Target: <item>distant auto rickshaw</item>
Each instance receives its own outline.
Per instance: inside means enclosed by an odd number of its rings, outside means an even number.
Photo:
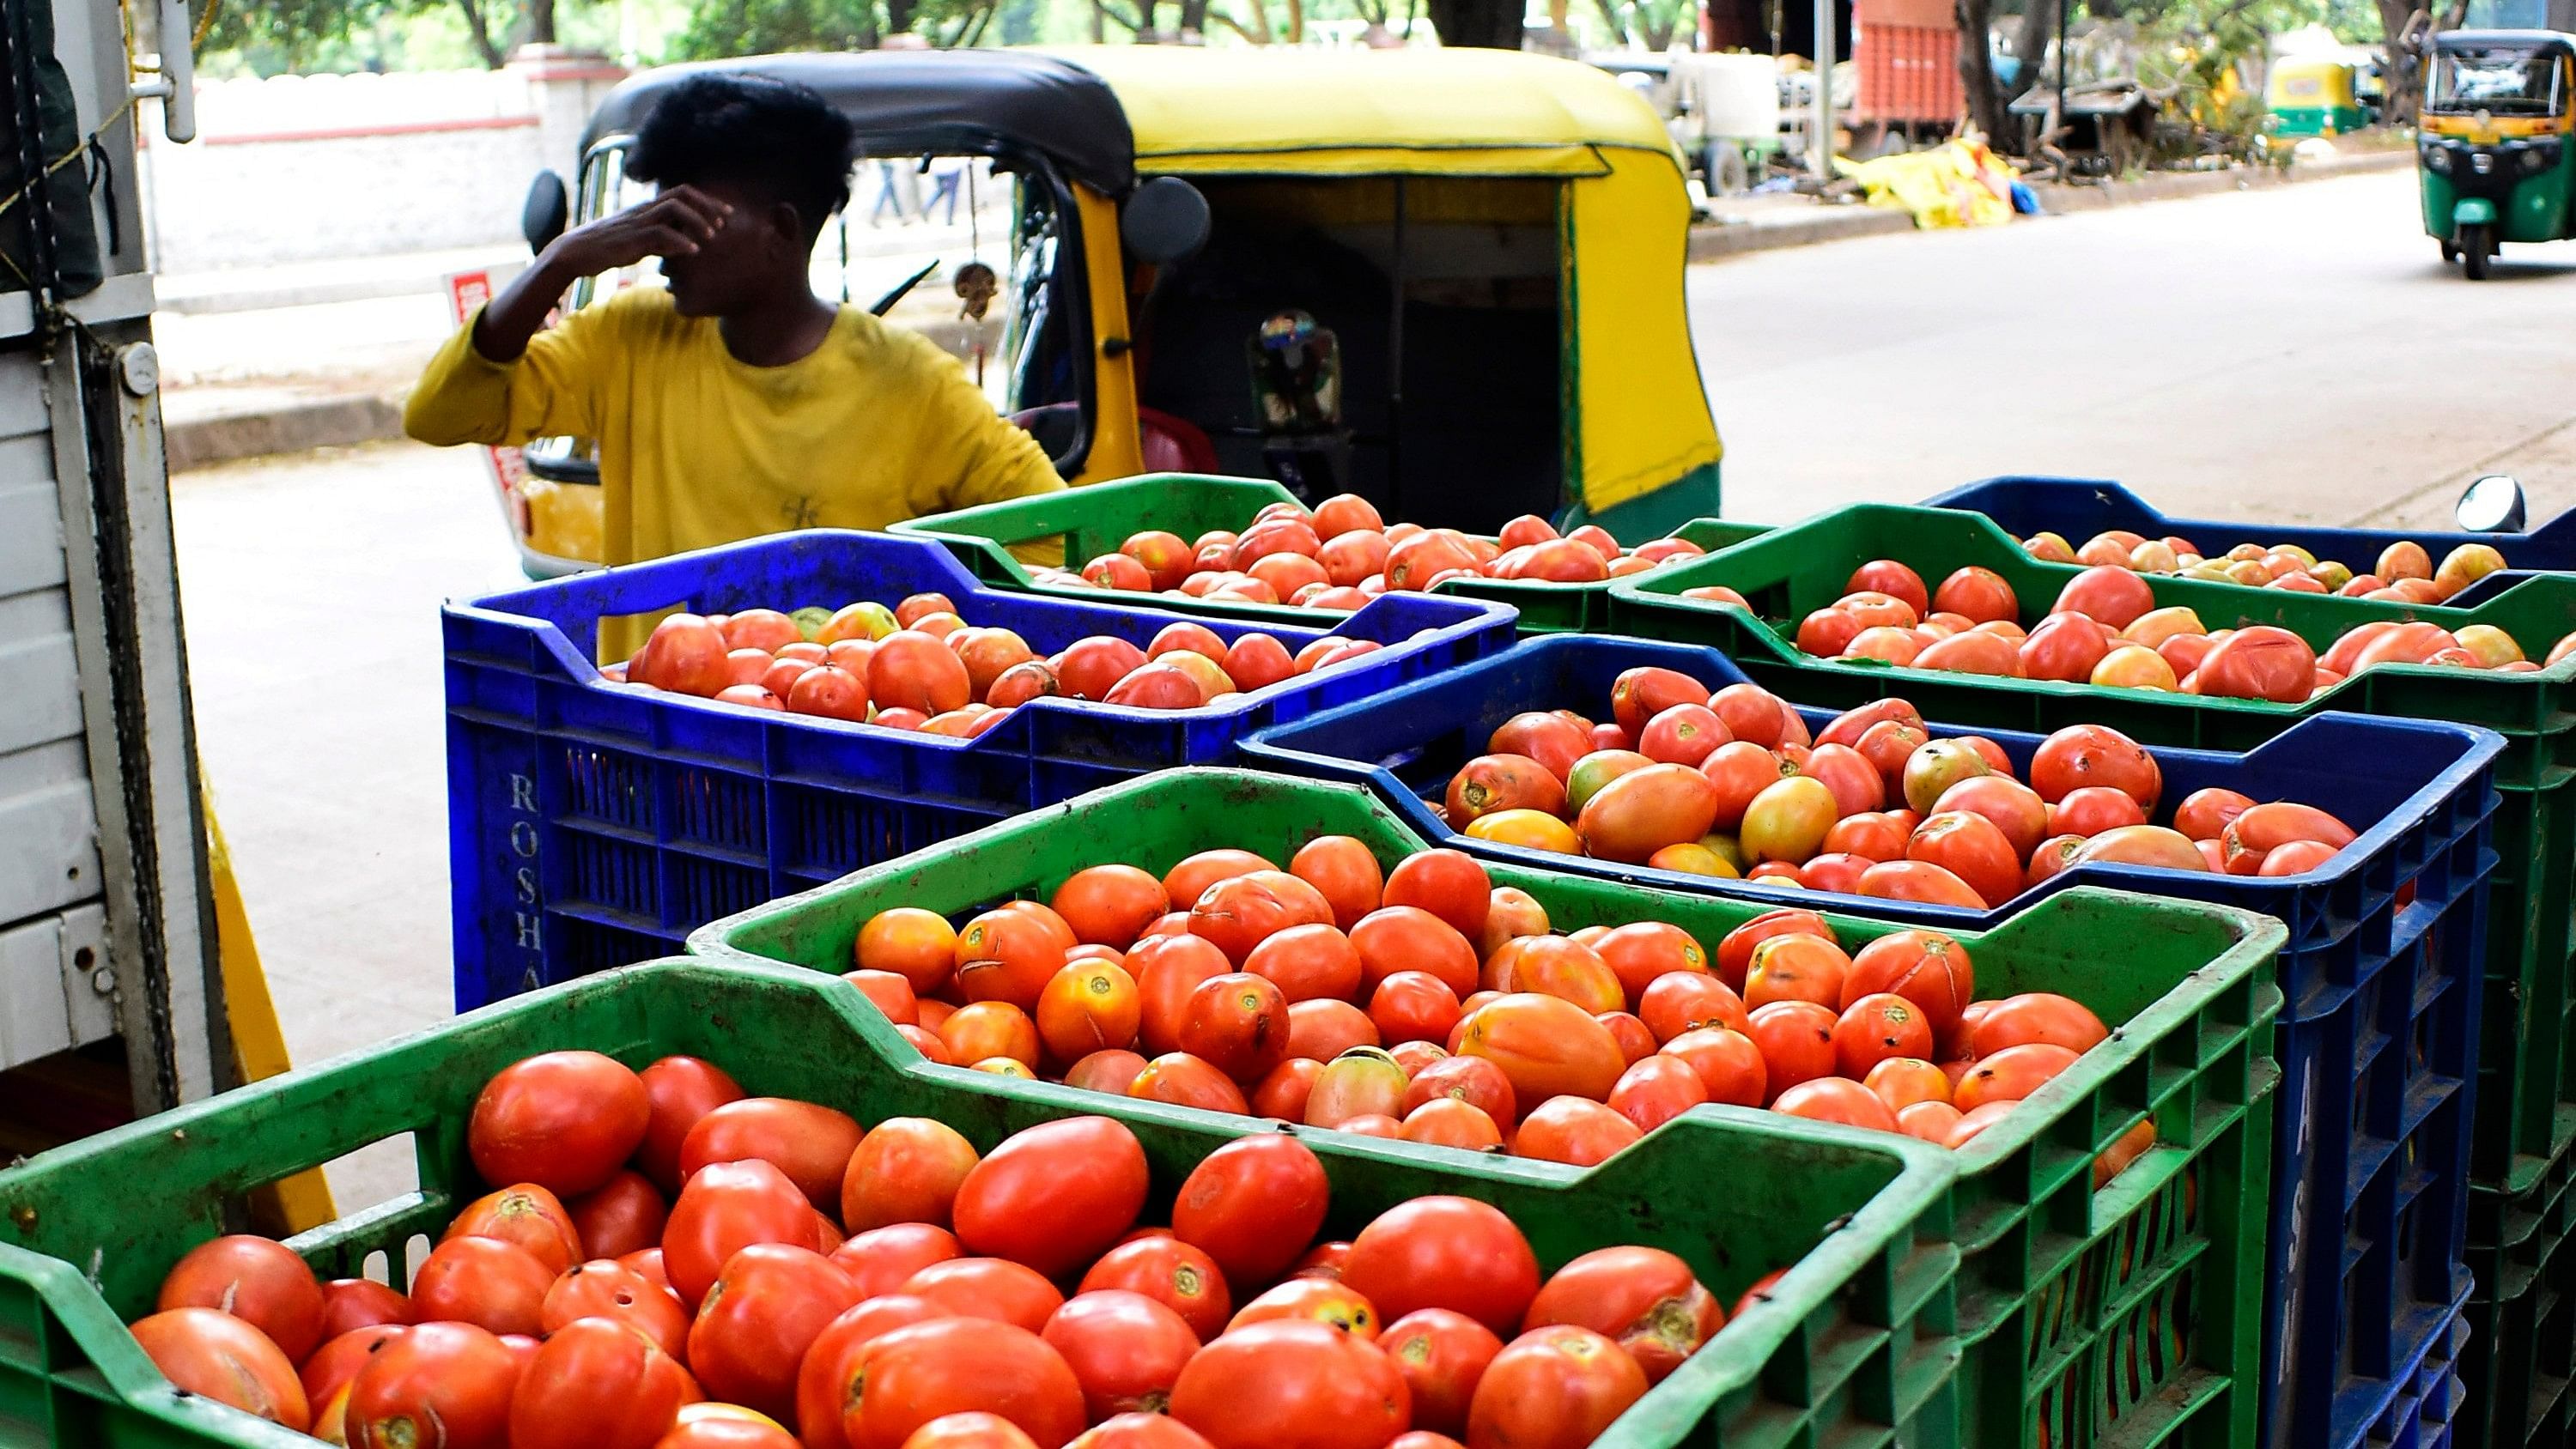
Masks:
[[[1170,469],[1272,477],[1309,496],[1355,490],[1394,518],[1489,533],[1520,512],[1594,523],[1636,541],[1719,511],[1720,444],[1692,351],[1682,288],[1690,208],[1682,159],[1653,109],[1610,76],[1580,63],[1492,50],[1357,52],[1136,47],[789,55],[655,69],[627,79],[603,100],[585,131],[575,198],[549,172],[530,194],[528,240],[540,248],[567,223],[604,216],[644,198],[624,173],[625,154],[646,112],[681,76],[709,69],[767,75],[811,86],[855,120],[864,149],[858,200],[817,245],[817,278],[837,271],[845,299],[871,265],[897,280],[875,309],[926,310],[910,288],[961,254],[952,346],[972,353],[995,404],[1031,430],[1073,484]],[[913,230],[878,226],[899,185],[929,177],[951,206]],[[530,471],[561,488],[598,475],[575,439],[532,447]],[[522,541],[532,572],[582,567]],[[996,328],[970,297],[968,267],[1002,314]],[[586,305],[631,277],[584,283],[569,305]]]
[[[2434,37],[2417,148],[2424,229],[2439,242],[2444,261],[2459,260],[2468,279],[2484,279],[2501,242],[2539,242],[2576,236],[2576,112],[2576,36],[2537,29],[2444,32]]]
[[[2275,136],[2297,138],[2347,134],[2365,127],[2369,119],[2357,93],[2357,73],[2354,63],[2337,59],[2282,57],[2271,62],[2266,79],[2266,105],[2275,120]]]

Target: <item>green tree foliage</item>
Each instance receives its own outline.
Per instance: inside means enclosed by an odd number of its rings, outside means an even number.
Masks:
[[[996,8],[991,0],[702,0],[671,46],[672,59],[702,59],[790,51],[873,49],[890,36],[912,34],[937,47],[975,43],[990,26]]]

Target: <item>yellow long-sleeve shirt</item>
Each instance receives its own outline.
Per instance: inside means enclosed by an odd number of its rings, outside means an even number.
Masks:
[[[682,318],[662,288],[637,288],[573,313],[533,339],[518,361],[498,364],[474,350],[472,320],[434,356],[406,404],[405,431],[425,443],[511,445],[562,434],[597,439],[604,499],[604,562],[621,564],[803,527],[881,529],[905,519],[1062,488],[1064,484],[1035,440],[999,416],[954,359],[918,333],[886,324],[861,308],[843,307],[822,345],[804,359],[778,367],[752,367],[731,356],[713,319]]]

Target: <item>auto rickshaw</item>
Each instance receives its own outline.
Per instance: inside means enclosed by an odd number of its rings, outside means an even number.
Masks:
[[[2438,240],[2445,263],[2457,259],[2470,280],[2484,280],[2501,242],[2540,242],[2576,236],[2576,36],[2537,29],[2442,32],[2434,37],[2418,143],[2420,190],[2426,232]]]
[[[817,278],[838,272],[844,298],[867,302],[866,254],[913,237],[874,309],[904,319],[940,298],[997,405],[1033,432],[1074,485],[1161,469],[1271,477],[1310,497],[1356,490],[1389,517],[1490,533],[1521,512],[1594,523],[1636,541],[1719,511],[1721,447],[1693,355],[1682,288],[1690,208],[1682,159],[1653,110],[1610,76],[1580,63],[1492,50],[1335,51],[1134,46],[787,55],[662,68],[631,76],[602,100],[585,133],[574,196],[549,172],[530,192],[529,244],[644,198],[624,174],[625,153],[647,110],[683,75],[706,69],[758,73],[811,86],[854,119],[863,145],[857,200],[817,246]],[[598,475],[578,440],[549,440],[529,449],[528,465],[558,511]],[[912,226],[894,189],[927,178],[950,205]],[[536,574],[585,566],[527,539],[522,556]],[[567,304],[579,307],[646,276],[585,282]],[[955,286],[913,289],[945,265]]]
[[[2273,134],[2282,137],[2332,136],[2354,132],[2367,124],[2368,116],[2356,93],[2356,67],[2350,62],[2332,58],[2282,57],[2271,62],[2266,79],[2266,106],[2276,122]]]

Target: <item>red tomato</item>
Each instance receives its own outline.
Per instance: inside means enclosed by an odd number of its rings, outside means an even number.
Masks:
[[[2027,858],[2048,831],[2048,809],[2036,792],[2003,774],[1990,774],[1960,781],[1943,790],[1934,805],[1934,812],[1964,811],[1984,817],[2001,829],[2016,860]]]
[[[2075,790],[2089,786],[2107,786],[2131,795],[2143,809],[2152,811],[2161,793],[2161,772],[2153,757],[2135,741],[2108,726],[2088,725],[2064,728],[2047,737],[2033,754],[2029,774],[2031,785],[2045,801],[2055,805]]]
[[[1973,911],[1987,910],[1989,904],[1980,894],[1951,871],[1930,862],[1907,860],[1874,865],[1864,872],[1858,884],[1858,895],[1951,906]]]
[[[845,1170],[861,1140],[862,1130],[854,1119],[833,1109],[786,1098],[760,1097],[727,1103],[710,1111],[693,1126],[682,1144],[678,1166],[684,1180],[711,1163],[760,1159],[778,1167],[817,1208],[838,1207]]]
[[[302,1257],[276,1241],[251,1235],[229,1235],[203,1243],[183,1256],[161,1283],[156,1306],[161,1312],[190,1307],[217,1309],[254,1326],[293,1362],[301,1362],[322,1342],[326,1302],[324,1289]]]
[[[2317,659],[2313,649],[2301,637],[2283,628],[2257,625],[2238,629],[2208,652],[2196,672],[2200,694],[2293,703],[2306,700],[2316,685]]]
[[[1616,1342],[1634,1358],[1650,1384],[1663,1380],[1725,1323],[1724,1311],[1684,1260],[1668,1251],[1647,1247],[1625,1246],[1591,1251],[1572,1260],[1547,1280],[1527,1313],[1526,1328],[1566,1323],[1590,1329]]]
[[[1930,598],[1924,579],[1910,567],[1894,560],[1878,559],[1863,564],[1852,573],[1844,587],[1844,593],[1873,592],[1886,595],[1905,602],[1919,617],[1930,610]]]
[[[2195,841],[2220,839],[2228,824],[2258,803],[2250,797],[2234,791],[2216,787],[2207,787],[2193,792],[2185,797],[2177,808],[2172,827]]]
[[[1445,1433],[1462,1432],[1477,1382],[1503,1345],[1499,1337],[1481,1323],[1454,1311],[1432,1308],[1406,1315],[1388,1325],[1377,1341],[1402,1373],[1412,1396],[1412,1423],[1422,1428]]]
[[[2107,630],[2119,631],[2157,607],[2153,589],[2141,575],[2127,568],[2104,565],[2084,569],[2068,582],[2049,611],[2053,614],[2070,612],[2088,616]]]
[[[1238,1139],[1210,1154],[1185,1178],[1174,1201],[1171,1220],[1175,1237],[1206,1252],[1233,1284],[1249,1287],[1278,1277],[1320,1230],[1329,1202],[1329,1183],[1321,1162],[1305,1144],[1286,1134],[1267,1133]]]
[[[1836,1053],[1833,1038],[1839,1015],[1835,1010],[1808,1000],[1773,1002],[1751,1011],[1749,1037],[1760,1050],[1765,1069],[1766,1084],[1772,1098],[1796,1084],[1834,1073]]]
[[[1201,1346],[1191,1326],[1163,1303],[1128,1290],[1083,1292],[1065,1302],[1046,1322],[1041,1337],[1064,1358],[1082,1386],[1088,1416],[1096,1422],[1124,1412],[1162,1412],[1183,1367]]]
[[[1126,1095],[1142,1100],[1152,1100],[1224,1113],[1248,1115],[1251,1108],[1239,1086],[1220,1071],[1199,1058],[1179,1051],[1154,1058],[1132,1081]]]
[[[540,1331],[549,1334],[584,1317],[614,1320],[668,1353],[684,1356],[690,1318],[672,1294],[629,1266],[610,1259],[595,1259],[575,1266],[552,1283],[540,1305]]]
[[[1015,1324],[1035,1333],[1063,1303],[1063,1296],[1048,1279],[1026,1266],[996,1258],[960,1258],[928,1264],[904,1282],[899,1292],[923,1299],[947,1314]]]
[[[2045,1042],[2009,1047],[1973,1062],[1954,1089],[1953,1105],[1973,1118],[1979,1108],[2019,1102],[2076,1062],[2077,1052]],[[1972,1130],[1982,1130],[1986,1121],[1978,1121]],[[1959,1127],[1969,1128],[1965,1120]]]
[[[2147,816],[2136,800],[2124,791],[2105,786],[2087,786],[2070,792],[2057,805],[2053,818],[2053,829],[2058,832],[2088,838],[2119,827],[2147,824]]]
[[[1934,1052],[1935,1036],[1930,1017],[1904,997],[1888,993],[1863,995],[1841,1013],[1834,1032],[1837,1071],[1843,1076],[1856,1080],[1864,1079],[1880,1062],[1896,1058],[1926,1058]]]
[[[455,1321],[473,1323],[497,1334],[535,1334],[541,1331],[542,1303],[557,1274],[525,1249],[496,1239],[465,1237],[442,1242],[430,1253],[414,1278],[412,1298],[424,1321]],[[799,1226],[810,1230],[810,1217]]]
[[[438,1445],[451,1449],[502,1449],[508,1439],[511,1399],[523,1373],[517,1357],[495,1335],[467,1323],[431,1321],[417,1326],[376,1354],[350,1383],[344,1424],[349,1443],[370,1449],[407,1444]]]
[[[1502,1132],[1508,1132],[1518,1120],[1518,1097],[1507,1073],[1493,1061],[1473,1056],[1451,1056],[1438,1059],[1412,1073],[1401,1106],[1408,1116],[1430,1101],[1441,1098],[1453,1099],[1482,1110]]]
[[[1681,1058],[1658,1053],[1632,1062],[1610,1091],[1610,1108],[1635,1125],[1638,1132],[1651,1132],[1708,1099],[1708,1089],[1700,1085],[1700,1074]]]
[[[699,1397],[690,1374],[659,1347],[605,1318],[575,1320],[549,1335],[523,1373],[511,1399],[509,1422],[510,1449],[649,1449],[674,1425],[680,1406]]]
[[[2077,613],[2057,613],[2044,618],[2018,648],[2020,671],[2023,678],[2082,683],[2089,681],[2095,669],[2112,648],[2111,635],[2090,617]]]
[[[1512,1138],[1512,1152],[1515,1156],[1585,1167],[1597,1164],[1637,1141],[1643,1132],[1636,1122],[1603,1104],[1571,1096],[1560,1096],[1544,1102],[1523,1117]]]
[[[1793,933],[1760,942],[1751,954],[1742,1001],[1749,1010],[1779,1001],[1802,1000],[1828,1005],[1838,1003],[1850,960],[1835,943],[1819,937]]]
[[[1507,994],[1483,1006],[1462,1021],[1459,1053],[1493,1060],[1510,1080],[1517,1100],[1535,1103],[1555,1095],[1570,1094],[1598,1102],[1605,1098],[1628,1062],[1611,1034],[1579,1006],[1552,996],[1522,992]]]
[[[797,1374],[795,1421],[806,1449],[849,1449],[842,1421],[843,1403],[853,1371],[865,1346],[895,1329],[952,1315],[925,1300],[905,1294],[889,1293],[870,1297],[833,1320],[809,1346]]]
[[[1894,1114],[1880,1097],[1858,1082],[1842,1077],[1822,1077],[1795,1085],[1777,1096],[1771,1110],[1786,1115],[1892,1132],[1900,1131]]]
[[[210,1307],[182,1306],[151,1314],[131,1325],[135,1340],[158,1369],[180,1388],[302,1433],[311,1421],[312,1410],[293,1363],[249,1321]]]
[[[1470,1408],[1466,1439],[1469,1449],[1584,1449],[1648,1389],[1646,1376],[1634,1359],[1607,1336],[1567,1323],[1536,1328],[1522,1334],[1498,1353],[1480,1380]]]
[[[563,1197],[586,1193],[604,1184],[641,1144],[653,1113],[644,1085],[633,1070],[597,1052],[563,1050],[522,1059],[494,1075],[477,1097],[468,1126],[468,1147],[478,1173],[487,1182],[498,1184],[535,1183]]]
[[[711,1398],[743,1405],[775,1417],[793,1413],[797,1367],[822,1329],[861,1301],[856,1287],[838,1266],[809,1249],[782,1244],[752,1244],[733,1254],[708,1292],[688,1334],[688,1364]]]
[[[640,1173],[623,1169],[598,1190],[564,1204],[580,1252],[594,1258],[610,1258],[658,1245],[667,1217],[667,1204],[658,1189]]]
[[[1503,1147],[1505,1139],[1499,1127],[1485,1111],[1454,1098],[1436,1097],[1410,1110],[1399,1123],[1402,1140],[1475,1152],[1482,1152]]]
[[[1455,1196],[1425,1196],[1402,1203],[1379,1215],[1353,1240],[1343,1279],[1392,1319],[1431,1306],[1466,1313],[1499,1333],[1516,1326],[1538,1286],[1538,1264],[1526,1240],[1510,1219],[1489,1204]]]
[[[1754,949],[1773,936],[1802,934],[1816,936],[1830,942],[1837,940],[1825,917],[1804,908],[1780,908],[1759,914],[1721,939],[1713,960],[1716,973],[1727,986],[1739,992],[1744,989]]]
[[[1483,867],[1463,852],[1437,848],[1407,857],[1387,877],[1382,898],[1385,906],[1417,906],[1442,920],[1471,942],[1477,937],[1490,910],[1492,884]]]
[[[354,1329],[328,1339],[299,1366],[298,1375],[308,1406],[315,1406],[312,1417],[317,1427],[330,1403],[376,1353],[407,1331],[409,1324],[379,1324]]]
[[[1693,1069],[1709,1102],[1756,1107],[1768,1100],[1768,1068],[1759,1045],[1746,1032],[1725,1028],[1704,1028],[1679,1035],[1664,1045],[1663,1054],[1682,1060]]]
[[[1160,1412],[1123,1414],[1094,1426],[1072,1442],[1075,1449],[1213,1449],[1204,1436]]]
[[[958,1188],[979,1160],[970,1142],[952,1128],[929,1117],[888,1118],[866,1132],[848,1158],[838,1191],[843,1225],[853,1234],[896,1223],[923,1223],[947,1227]]]
[[[1256,1322],[1294,1320],[1321,1322],[1362,1340],[1376,1340],[1381,1323],[1376,1308],[1362,1295],[1337,1279],[1299,1276],[1289,1278],[1265,1291],[1240,1308],[1226,1326],[1229,1333]]]
[[[673,1208],[663,1236],[664,1268],[681,1301],[694,1309],[735,1251],[755,1243],[811,1244],[814,1239],[812,1206],[784,1173],[766,1161],[710,1164],[688,1179]]]
[[[1978,1019],[1970,1036],[1971,1051],[1981,1060],[2014,1046],[2039,1043],[2061,1046],[2081,1054],[2106,1039],[2109,1033],[2097,1016],[2080,1003],[2056,993],[2034,992],[2018,994],[1993,1003]]]
[[[1083,1277],[1078,1291],[1087,1294],[1117,1289],[1135,1292],[1173,1309],[1203,1342],[1222,1332],[1232,1313],[1231,1295],[1222,1271],[1209,1254],[1174,1237],[1136,1238],[1108,1251]]]
[[[715,1108],[746,1096],[738,1084],[718,1067],[694,1057],[672,1056],[655,1061],[639,1075],[648,1101],[649,1118],[646,1133],[635,1155],[638,1167],[664,1192],[675,1192],[686,1178],[677,1168],[681,1145],[698,1120]],[[946,948],[939,950],[939,980],[949,973]],[[930,918],[945,932],[945,921]]]
[[[893,1293],[922,1268],[961,1255],[955,1237],[944,1228],[922,1223],[903,1223],[857,1232],[830,1256],[851,1278],[864,1298]]]
[[[1097,1257],[1133,1226],[1148,1189],[1144,1149],[1125,1125],[1104,1117],[1079,1117],[1030,1127],[1005,1140],[971,1170],[961,1184],[953,1207],[955,1232],[965,1249],[1018,1261],[1051,1276],[1068,1274]]]
[[[895,1329],[865,1345],[853,1358],[852,1391],[844,1397],[843,1431],[853,1449],[896,1449],[920,1426],[948,1414],[971,1411],[992,1412],[1014,1424],[1044,1449],[1056,1449],[1082,1430],[1085,1420],[1082,1385],[1060,1355],[1035,1334],[1011,1325],[952,1317]]]
[[[918,1428],[903,1441],[903,1449],[1035,1449],[1034,1441],[1014,1424],[999,1416],[979,1410],[941,1416]]]
[[[1170,1416],[1206,1437],[1215,1449],[1381,1449],[1411,1422],[1411,1394],[1401,1370],[1378,1346],[1318,1323],[1273,1320],[1227,1333],[1201,1350],[1183,1370],[1171,1398]]]
[[[2022,873],[2020,862],[2004,832],[1987,818],[1961,809],[1932,814],[1914,833],[1908,843],[1907,859],[1939,866],[1963,882],[1989,906],[1999,905],[2019,893]]]
[[[1638,1015],[1655,1042],[1665,1043],[1684,1033],[1712,1025],[1744,1030],[1750,1022],[1743,999],[1713,975],[1699,971],[1670,971],[1652,980],[1641,995]]]
[[[1400,971],[1381,980],[1369,999],[1368,1016],[1382,1042],[1392,1044],[1413,1041],[1443,1042],[1462,1014],[1458,994],[1439,978],[1422,971]]]
[[[1955,1029],[1975,992],[1973,968],[1968,951],[1957,941],[1936,931],[1900,930],[1867,943],[1855,957],[1845,981],[1845,997],[1838,1005],[1845,1009],[1874,994],[1890,993],[1911,1003],[1922,1012],[1936,1037],[1944,1038]]]
[[[408,1296],[370,1279],[337,1279],[322,1285],[324,1304],[321,1326],[324,1341],[361,1328],[385,1324],[408,1324],[416,1320]]]

